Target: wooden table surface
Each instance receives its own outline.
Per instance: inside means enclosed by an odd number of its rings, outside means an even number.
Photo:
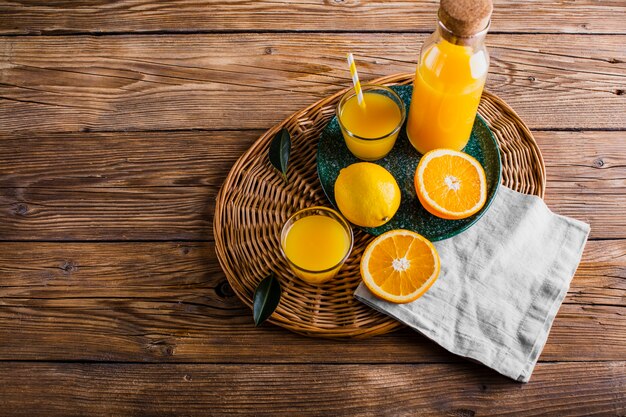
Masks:
[[[437,1],[279,0],[241,1],[147,0],[0,1],[0,401],[0,415],[47,416],[112,415],[238,415],[341,416],[626,415],[626,1],[581,1],[497,0],[488,42],[492,59],[487,88],[507,101],[531,128],[541,148],[547,168],[546,202],[552,210],[591,223],[590,241],[530,383],[518,384],[480,365],[462,360],[408,329],[361,341],[335,341],[307,338],[270,325],[254,328],[250,310],[234,296],[215,258],[212,223],[216,193],[233,163],[264,131],[293,112],[350,84],[345,62],[346,50],[356,54],[362,79],[414,70],[419,48],[435,24]]]

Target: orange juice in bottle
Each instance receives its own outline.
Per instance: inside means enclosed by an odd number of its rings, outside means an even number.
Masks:
[[[492,8],[491,0],[441,0],[436,31],[423,45],[417,67],[411,104],[407,122],[407,135],[413,146],[422,154],[437,148],[460,150],[465,147],[469,139],[489,67],[489,58],[484,41],[489,25]]]

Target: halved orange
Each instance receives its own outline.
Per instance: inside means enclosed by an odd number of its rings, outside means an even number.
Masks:
[[[430,241],[417,233],[407,230],[398,229],[387,232],[374,239],[366,248],[361,260],[360,268],[363,281],[372,293],[385,300],[396,303],[407,303],[415,300],[425,293],[436,280],[440,271],[440,260],[436,249]]]
[[[446,219],[463,219],[476,213],[484,206],[487,196],[487,187],[484,169],[476,159],[465,153],[448,149],[435,149],[425,154],[420,161],[416,170],[414,181],[418,198],[424,208],[434,215]]]

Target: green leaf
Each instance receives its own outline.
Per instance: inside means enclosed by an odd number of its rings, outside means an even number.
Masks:
[[[285,181],[287,184],[287,169],[291,146],[290,133],[284,128],[273,137],[269,150],[269,159],[271,164],[282,174]]]
[[[268,319],[275,310],[279,303],[282,290],[278,280],[272,273],[260,282],[255,291],[253,299],[253,315],[255,326],[258,326]]]

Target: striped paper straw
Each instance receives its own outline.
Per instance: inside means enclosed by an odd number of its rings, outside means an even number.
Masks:
[[[352,53],[348,53],[347,56],[348,63],[351,76],[359,105],[363,107],[365,106],[363,95],[360,82],[358,76],[354,59]]]

